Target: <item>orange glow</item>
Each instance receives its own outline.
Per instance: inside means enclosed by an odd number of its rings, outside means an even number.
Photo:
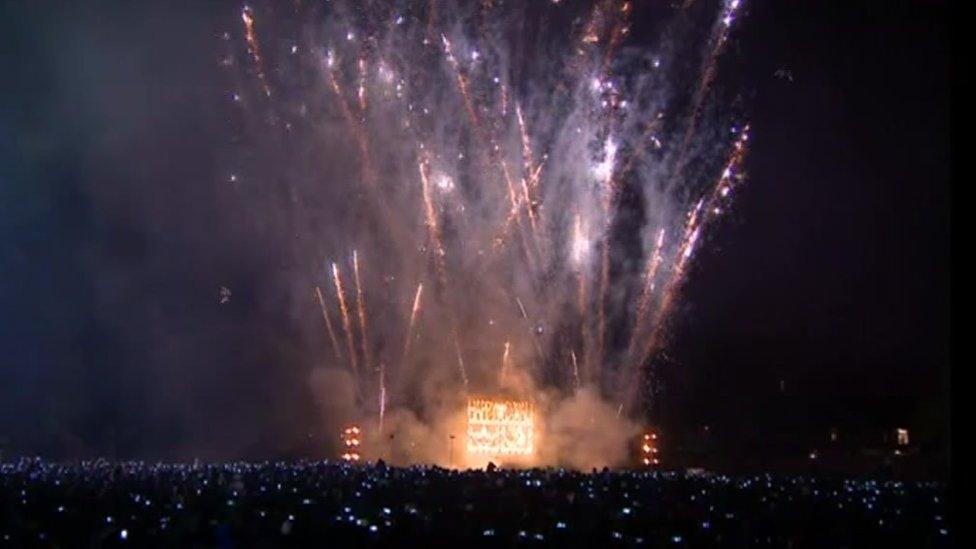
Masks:
[[[909,444],[909,433],[907,429],[901,428],[896,429],[897,441],[897,445],[904,446]]]
[[[340,456],[343,461],[350,462],[359,461],[360,457],[359,450],[361,429],[357,426],[353,425],[344,429],[340,435],[340,437],[345,447],[345,452]]]
[[[532,404],[527,401],[476,399],[468,400],[467,437],[467,453],[496,456],[515,455],[532,455],[535,450],[534,444],[535,438],[534,412]]]
[[[645,467],[656,466],[660,463],[657,457],[659,450],[657,446],[657,442],[658,437],[656,433],[645,433],[642,438],[642,443],[640,447],[641,462]]]

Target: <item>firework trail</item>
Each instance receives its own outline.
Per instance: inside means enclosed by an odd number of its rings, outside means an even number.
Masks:
[[[333,48],[329,48],[322,59],[329,86],[335,96],[347,133],[352,135],[357,146],[360,165],[359,184],[367,189],[374,205],[380,214],[378,218],[389,227],[388,234],[400,247],[410,245],[403,240],[407,230],[401,216],[396,215],[392,210],[386,196],[377,187],[377,177],[371,160],[370,139],[366,128],[362,120],[365,115],[366,103],[366,64],[365,57],[360,57],[357,63],[358,71],[358,85],[357,94],[361,115],[358,119],[346,99],[346,95],[340,77],[340,62]]]
[[[571,349],[570,352],[573,369],[574,385],[574,390],[578,391],[580,387],[580,379],[579,372],[578,363],[575,351]]]
[[[678,286],[684,279],[686,265],[693,252],[700,233],[699,219],[704,202],[704,198],[697,202],[694,208],[689,212],[683,238],[677,250],[670,277],[666,285],[658,307],[654,314],[652,334],[646,340],[643,351],[634,363],[635,367],[640,369],[656,348],[659,341],[663,320],[668,316]]]
[[[464,362],[460,344],[457,334],[455,332],[454,345],[459,373],[465,390],[467,390],[469,383],[466,368]]]
[[[353,254],[354,280],[356,285],[357,307],[357,313],[359,324],[360,337],[361,347],[365,370],[369,371],[371,360],[368,343],[366,310],[363,291],[360,276],[358,257],[358,253],[354,249]]]
[[[273,235],[281,218],[280,243],[303,265],[303,257],[334,257],[351,248],[356,310],[351,312],[336,262],[331,264],[343,335],[333,326],[321,288],[314,288],[336,361],[348,358],[359,404],[378,401],[381,426],[391,402],[425,416],[423,397],[409,393],[424,379],[448,380],[467,391],[494,390],[496,381],[512,392],[550,391],[567,396],[584,389],[637,414],[632,395],[662,344],[690,267],[711,223],[730,206],[734,187],[741,182],[749,130],[731,107],[715,104],[722,60],[742,8],[742,0],[722,0],[710,27],[689,30],[683,6],[653,8],[623,0],[566,2],[452,3],[419,0],[373,3],[338,0],[326,3],[297,3],[287,16],[261,18],[259,44],[253,13],[282,13],[274,9],[231,11],[228,21],[244,21],[244,38],[235,45],[251,61],[243,68],[267,96],[274,76],[274,113],[239,102],[234,106],[253,119],[238,142],[247,144],[235,173],[269,174],[267,186],[233,187],[257,226]],[[659,69],[661,56],[674,56],[673,66],[698,67],[689,79]],[[675,22],[646,23],[649,13],[673,13]],[[371,271],[361,274],[357,249],[369,252]],[[287,186],[288,208],[270,199]],[[417,338],[420,320],[428,337]],[[495,353],[504,347],[500,369]],[[568,349],[572,375],[566,375]],[[402,340],[403,348],[383,343]]]
[[[734,184],[739,176],[738,172],[745,158],[749,136],[749,128],[747,124],[739,133],[728,159],[720,176],[707,195],[698,201],[693,209],[689,214],[682,242],[677,251],[673,269],[663,292],[660,303],[656,311],[652,331],[646,342],[642,352],[634,364],[639,369],[643,367],[660,345],[664,326],[672,309],[681,285],[684,281],[688,264],[694,252],[702,231],[708,222],[722,214],[721,201],[728,198]],[[627,398],[628,405],[633,405],[634,391],[633,386]]]
[[[576,300],[577,310],[580,327],[580,344],[584,359],[584,378],[589,380],[589,364],[591,360],[592,345],[588,312],[588,297],[586,271],[587,266],[584,262],[584,257],[589,247],[589,243],[584,236],[581,214],[577,214],[575,218],[574,231],[571,253],[574,263],[577,267],[577,293]]]
[[[387,396],[387,392],[385,380],[385,364],[381,362],[379,368],[379,391],[378,389],[379,397],[379,432],[383,432],[383,427],[386,408]]]
[[[534,272],[536,263],[533,252],[534,244],[532,240],[525,232],[525,228],[522,224],[522,214],[521,201],[512,182],[512,178],[508,170],[508,164],[503,160],[501,163],[502,171],[502,175],[505,179],[505,184],[508,189],[508,197],[512,205],[512,215],[515,219],[515,225],[518,231],[522,241],[522,246],[525,252],[525,259],[529,268],[530,272]]]
[[[413,304],[407,327],[404,347],[401,362],[405,361],[409,353],[413,337],[414,327],[421,305],[421,300],[423,284],[419,283],[414,297]]]
[[[524,172],[523,181],[528,180],[524,190],[524,198],[529,206],[531,212],[533,212],[533,200],[530,193],[538,185],[541,166],[535,167],[534,155],[529,135],[522,110],[521,105],[516,104],[516,117],[518,125],[522,150],[523,168]]]
[[[340,349],[333,327],[332,323],[328,314],[327,308],[320,288],[316,286],[315,291],[321,310],[325,324],[336,358],[341,360],[341,354]]]
[[[361,180],[363,184],[372,185],[374,179],[370,163],[369,144],[365,131],[357,121],[345,98],[344,92],[337,73],[338,69],[334,51],[330,49],[326,56],[325,63],[330,85],[335,95],[348,131],[355,136],[355,140],[358,146],[361,166]]]
[[[366,80],[367,62],[365,57],[360,57],[357,63],[357,65],[359,72],[359,84],[357,90],[357,95],[360,112],[365,112],[367,108],[366,89]]]
[[[606,332],[606,324],[607,316],[606,309],[609,290],[610,246],[610,241],[609,234],[605,233],[601,240],[600,285],[597,295],[598,315],[598,327],[596,349],[595,354],[597,368],[602,364],[605,350]]]
[[[678,170],[682,167],[690,150],[692,142],[696,134],[701,113],[707,94],[716,77],[717,61],[725,50],[732,25],[736,19],[741,5],[741,0],[725,0],[720,14],[714,26],[710,41],[712,46],[703,63],[700,77],[693,96],[688,125],[681,143],[677,162]]]
[[[617,150],[617,146],[614,141],[608,138],[604,147],[604,160],[594,169],[595,173],[602,181],[604,189],[603,189],[605,220],[601,242],[600,287],[597,297],[598,309],[598,331],[595,355],[598,368],[602,364],[605,352],[606,332],[606,308],[609,289],[611,236],[612,210],[618,186],[615,182]]]
[[[254,28],[254,22],[253,11],[249,6],[245,6],[242,10],[241,15],[245,30],[245,38],[250,56],[254,62],[259,80],[266,97],[271,97],[271,91],[268,85],[263,66],[259,43]]]
[[[499,386],[503,387],[505,386],[509,368],[509,364],[510,342],[506,341],[504,344],[504,349],[500,366],[499,375]]]
[[[521,315],[523,319],[528,319],[525,308],[520,298],[516,297],[516,302],[518,306]]]
[[[639,302],[631,338],[628,348],[628,355],[632,360],[636,340],[646,319],[651,299],[654,294],[657,272],[659,268],[663,257],[662,252],[665,236],[665,232],[663,228],[658,231],[654,248],[644,275],[645,282]]]
[[[428,239],[433,249],[434,257],[437,268],[439,282],[442,288],[447,286],[448,282],[445,261],[445,251],[439,226],[437,213],[434,204],[429,176],[430,168],[429,163],[424,155],[418,162],[418,166],[422,187],[425,217],[425,221],[428,231]]]
[[[538,238],[538,222],[535,210],[535,202],[532,196],[532,190],[538,185],[538,174],[541,169],[541,164],[538,169],[534,168],[534,157],[528,132],[522,111],[521,106],[516,104],[516,117],[518,124],[520,139],[522,150],[523,174],[521,178],[522,196],[532,228],[534,240]]]
[[[456,78],[458,91],[463,99],[469,120],[473,127],[480,131],[482,127],[481,122],[475,110],[468,88],[468,79],[462,74],[458,61],[454,55],[452,45],[449,39],[442,33],[441,38],[446,58],[452,68]]]
[[[355,346],[350,317],[347,305],[339,271],[337,265],[333,261],[332,266],[333,279],[338,300],[340,307],[343,328],[346,336],[348,354],[350,358],[350,364],[354,377],[358,377],[359,373],[358,362]]]
[[[617,10],[618,18],[611,27],[608,43],[604,56],[603,67],[601,71],[604,75],[608,74],[616,52],[622,43],[630,28],[627,21],[632,7],[630,1],[624,1]]]

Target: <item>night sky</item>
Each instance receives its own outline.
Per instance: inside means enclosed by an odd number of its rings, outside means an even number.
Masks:
[[[215,69],[221,32],[239,22],[239,3],[190,7],[167,2],[51,4],[0,2],[0,390],[0,449],[65,457],[94,453],[125,456],[194,457],[276,456],[301,447],[316,428],[316,409],[304,381],[317,352],[302,340],[294,312],[281,309],[267,293],[269,266],[286,260],[280,251],[256,249],[235,220],[248,213],[222,210],[214,182],[226,177],[228,129],[221,106],[229,89]],[[753,0],[721,66],[719,78],[735,79],[753,128],[747,183],[730,218],[711,232],[693,267],[659,373],[664,385],[661,420],[676,432],[710,424],[729,433],[824,432],[828,426],[871,432],[899,425],[917,426],[933,438],[945,435],[949,388],[949,62],[948,9],[939,2],[794,3]],[[234,289],[231,304],[219,307],[216,294],[221,284]]]

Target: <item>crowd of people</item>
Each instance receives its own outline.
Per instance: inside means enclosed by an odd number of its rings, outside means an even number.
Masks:
[[[948,520],[947,489],[942,484],[761,475],[737,477],[706,473],[633,470],[580,472],[560,469],[499,469],[459,471],[427,466],[389,467],[382,463],[353,465],[335,462],[180,464],[96,461],[53,463],[33,459],[0,465],[0,546],[53,546],[224,547],[329,545],[338,547],[383,546],[610,546],[934,547],[949,546],[952,533]]]

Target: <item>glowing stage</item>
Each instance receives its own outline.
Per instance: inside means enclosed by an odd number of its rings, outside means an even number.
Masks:
[[[534,410],[531,402],[515,400],[495,400],[479,398],[468,399],[467,412],[467,453],[485,456],[532,456],[535,451],[535,433]]]

